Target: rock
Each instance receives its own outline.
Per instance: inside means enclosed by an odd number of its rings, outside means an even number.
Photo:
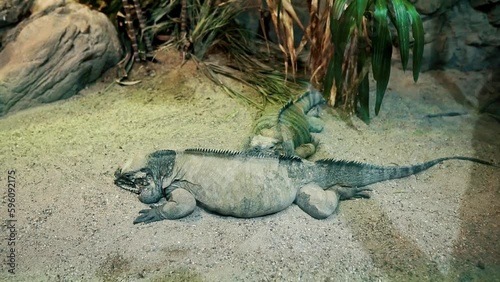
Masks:
[[[422,16],[425,34],[425,42],[423,60],[421,71],[432,69],[447,68],[459,69],[463,71],[469,71],[496,68],[500,67],[500,56],[498,56],[498,50],[500,47],[500,29],[490,24],[488,19],[489,15],[482,11],[473,9],[467,0],[460,0],[456,5],[442,13],[439,13],[427,16]]]
[[[441,6],[441,2],[439,1],[417,1],[414,5],[416,6],[415,7],[419,13],[425,15],[429,15],[435,13]]]
[[[465,0],[447,12],[448,23],[447,27],[444,31],[448,33],[447,44],[448,49],[446,53],[451,59],[446,66],[460,69],[465,71],[476,70],[481,70],[487,68],[496,68],[500,67],[500,58],[498,55],[498,48],[500,48],[500,29],[494,27],[489,22],[486,14],[473,9]]]
[[[413,1],[416,8],[419,13],[423,15],[429,15],[438,13],[439,14],[444,12],[449,8],[456,4],[458,0],[416,0],[418,1]]]
[[[459,0],[418,0],[414,1],[410,1],[413,2],[417,10],[421,15],[425,15],[440,14],[444,12],[451,7],[456,4]]]
[[[472,7],[477,8],[488,5],[494,3],[500,2],[500,0],[470,0],[470,3]]]
[[[471,0],[471,6],[480,11],[487,14],[488,16],[489,22],[493,25],[497,27],[500,26],[500,0]]]
[[[21,18],[27,14],[34,0],[0,0],[0,28],[14,24],[19,22]]]
[[[115,29],[106,16],[83,5],[67,1],[57,1],[41,0],[33,5],[31,16],[12,29],[2,44],[3,48],[0,52],[0,116],[13,111],[30,107],[38,104],[51,102],[73,96],[81,89],[98,78],[103,72],[117,63],[122,55],[121,45]]]
[[[488,13],[488,19],[491,24],[497,27],[500,26],[500,2],[494,6]]]

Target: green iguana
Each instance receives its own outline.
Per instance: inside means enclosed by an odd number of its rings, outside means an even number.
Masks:
[[[364,191],[372,191],[364,186],[381,181],[405,177],[425,170],[441,162],[454,159],[471,161],[496,167],[500,166],[479,159],[459,156],[442,158],[411,166],[379,166],[349,161],[325,159],[312,162],[292,156],[275,156],[271,154],[259,154],[248,152],[221,151],[205,149],[187,149],[182,151],[162,150],[150,154],[135,167],[118,169],[115,174],[115,184],[123,189],[139,194],[139,200],[146,204],[154,204],[151,209],[142,210],[134,223],[148,223],[165,219],[177,219],[187,216],[195,209],[196,203],[207,210],[218,214],[246,218],[262,216],[278,212],[295,203],[304,211],[314,218],[321,219],[329,217],[337,208],[339,201],[352,198],[369,197]]]
[[[286,105],[280,108],[273,107],[266,110],[262,116],[257,120],[253,130],[253,133],[244,146],[244,150],[263,151],[272,151],[276,154],[295,155],[305,159],[315,153],[318,142],[312,137],[311,132],[321,132],[323,128],[323,124],[321,120],[313,115],[308,113],[319,105],[326,103],[320,92],[310,89],[297,100],[288,102]]]

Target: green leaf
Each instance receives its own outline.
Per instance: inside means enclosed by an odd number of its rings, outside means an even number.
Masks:
[[[360,84],[358,88],[358,98],[360,106],[358,112],[361,118],[367,125],[370,121],[369,110],[369,77],[367,73]],[[361,73],[365,64],[367,59],[369,59],[368,55],[366,51],[362,51],[359,55],[358,60],[358,75]]]
[[[391,68],[392,46],[391,36],[388,25],[388,17],[387,0],[377,0],[376,2],[374,14],[374,29],[372,43],[373,41],[372,69],[374,77],[377,83],[376,88],[376,93],[375,114],[378,115],[389,80]]]
[[[173,9],[179,5],[178,1],[171,1],[171,2],[165,5],[165,4],[160,5],[160,7],[156,8],[154,8],[151,12],[151,18],[153,22],[155,25],[159,23],[163,18],[164,16],[169,14]]]
[[[392,0],[393,8],[394,8],[395,20],[394,24],[396,27],[399,39],[399,46],[403,70],[407,70],[406,69],[408,63],[409,55],[409,19],[407,11],[405,5],[405,0]]]
[[[376,92],[375,111],[375,115],[378,115],[380,110],[381,106],[387,87],[389,79],[390,73],[390,68],[389,66],[387,73],[387,78],[381,79],[377,81],[376,82]]]
[[[343,62],[344,48],[341,53],[341,51],[335,51],[333,55],[333,60],[334,64],[333,68],[336,88],[337,90],[337,94],[341,94],[342,83],[343,79],[342,78],[342,68]]]
[[[347,0],[337,0],[339,1],[334,1],[331,11],[331,21],[332,19],[339,20],[342,15],[344,11]]]
[[[334,43],[335,49],[345,49],[345,48],[352,33],[355,21],[354,22],[354,17],[356,9],[356,2],[352,2],[347,8],[339,19],[335,19],[335,5],[331,11],[331,19],[330,24],[330,28],[332,35],[332,42]]]
[[[370,122],[369,107],[369,78],[367,74],[364,79],[361,82],[358,89],[359,101],[360,105],[359,112],[360,117],[364,122],[368,124]]]
[[[334,18],[333,13],[334,15],[333,9],[334,8],[332,8],[330,16],[330,25],[331,39],[332,43],[338,42],[339,41],[340,31],[339,32],[340,24],[340,20]]]
[[[337,91],[341,92],[342,86],[341,82],[344,80],[345,73],[342,72],[342,66],[345,60],[344,57],[347,46],[353,33],[356,26],[356,22],[355,17],[357,9],[357,2],[353,0],[349,5],[342,16],[340,20],[340,25],[339,30],[340,34],[339,37],[339,41],[337,44],[333,43],[337,47],[335,54],[336,63],[335,68],[336,68],[335,75],[336,79]]]
[[[341,22],[340,20],[334,19],[333,15],[334,11],[332,6],[331,15],[330,28],[332,41],[334,50],[331,59],[329,63],[328,68],[325,79],[325,87],[324,92],[329,96],[334,80],[337,86],[338,84],[338,78],[341,74],[339,75],[337,74],[338,70],[338,63],[337,63],[339,55],[342,51],[340,50],[342,45],[341,42],[341,35],[342,35],[340,30]],[[339,62],[341,63],[342,55]],[[336,103],[332,100],[332,104]]]
[[[423,24],[420,16],[413,5],[407,1],[405,4],[409,15],[411,19],[412,27],[412,31],[414,40],[413,51],[413,77],[415,82],[417,82],[419,75],[421,67],[424,48],[424,33]]]
[[[340,93],[342,84],[342,66],[344,59],[345,49],[347,45],[356,23],[354,18],[356,10],[356,2],[351,2],[351,3],[342,15],[341,19],[334,19],[334,7],[332,7],[331,13],[331,17],[333,20],[330,21],[330,28],[332,36],[332,40],[334,47],[334,53],[331,60],[330,64],[333,64],[328,71],[333,72],[329,75],[333,75],[338,93]],[[325,93],[327,88],[325,86]]]
[[[368,0],[357,0],[357,25],[360,27],[362,22],[363,16],[366,10],[368,2]]]
[[[373,46],[372,67],[373,75],[375,80],[379,80],[381,76],[383,64],[383,61],[387,59],[386,57],[389,53],[387,44],[391,44],[391,36],[390,31],[388,25],[388,17],[387,0],[377,0],[375,5],[374,18],[373,35],[372,42]]]

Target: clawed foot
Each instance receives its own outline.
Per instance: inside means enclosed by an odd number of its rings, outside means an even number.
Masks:
[[[141,214],[134,220],[133,224],[144,223],[150,223],[163,220],[164,218],[160,215],[159,210],[159,208],[154,208],[150,209],[144,209],[138,212]]]
[[[370,198],[369,194],[365,193],[365,191],[372,191],[372,189],[361,187],[362,188],[354,187],[338,187],[334,189],[337,191],[337,192],[340,198],[340,200],[346,200],[354,198]]]

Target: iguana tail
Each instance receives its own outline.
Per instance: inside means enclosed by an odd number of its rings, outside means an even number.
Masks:
[[[380,166],[350,161],[327,159],[316,161],[314,178],[316,183],[325,188],[336,185],[352,187],[360,187],[379,182],[394,179],[406,177],[426,170],[444,161],[451,160],[463,160],[470,161],[486,165],[500,168],[500,165],[495,164],[490,162],[475,158],[458,156],[440,158],[419,164],[408,166]]]

